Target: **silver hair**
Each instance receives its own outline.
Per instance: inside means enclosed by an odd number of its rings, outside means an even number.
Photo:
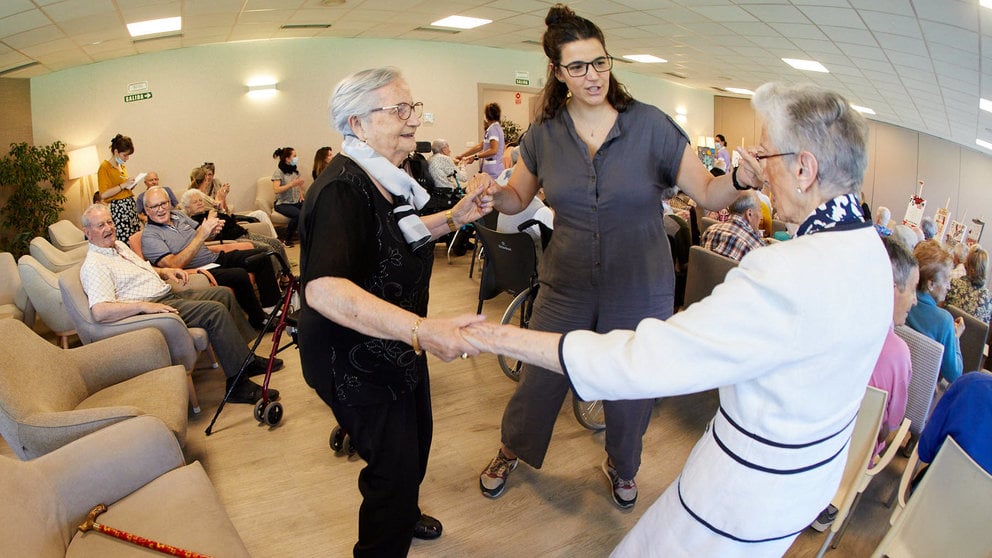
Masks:
[[[920,227],[924,235],[924,238],[928,240],[935,237],[937,230],[935,221],[930,217],[924,217],[920,223]]]
[[[891,219],[891,213],[890,209],[885,206],[879,206],[876,211],[875,223],[884,226],[888,224]]]
[[[431,147],[432,153],[436,154],[441,153],[448,144],[447,140],[443,139],[435,139],[432,143]]]
[[[920,241],[919,237],[908,225],[899,224],[892,228],[892,237],[902,242],[904,246],[911,250],[913,250]]]
[[[180,201],[180,205],[185,212],[188,206],[193,200],[194,197],[199,197],[205,201],[206,201],[207,195],[203,192],[199,190],[191,188],[185,191],[182,195]]]
[[[87,207],[83,212],[81,216],[81,223],[84,228],[92,226],[90,219],[91,214],[96,210],[103,210],[109,212],[109,208],[106,204],[95,203]]]
[[[742,215],[749,209],[759,210],[759,201],[756,193],[752,191],[745,191],[740,195],[728,206],[728,210],[731,214]]]
[[[758,88],[752,99],[754,110],[764,118],[766,132],[775,146],[783,152],[796,152],[807,151],[813,154],[818,164],[817,177],[827,194],[835,195],[858,192],[862,184],[867,162],[868,127],[864,117],[852,108],[846,99],[838,94],[811,84],[786,85],[779,83],[767,83]]]
[[[893,235],[888,237],[882,237],[882,241],[890,258],[894,283],[900,290],[904,290],[907,286],[910,273],[912,269],[918,267],[917,261],[912,252],[911,249]]]
[[[348,121],[353,115],[365,119],[374,109],[378,108],[379,98],[372,93],[396,80],[401,78],[400,71],[394,67],[383,67],[359,71],[344,78],[336,86],[329,102],[329,116],[331,125],[339,132],[345,136],[355,136]]]

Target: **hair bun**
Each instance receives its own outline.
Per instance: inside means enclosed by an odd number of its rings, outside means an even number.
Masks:
[[[545,19],[546,26],[551,26],[559,23],[568,18],[575,17],[575,14],[567,5],[559,3],[550,8]]]

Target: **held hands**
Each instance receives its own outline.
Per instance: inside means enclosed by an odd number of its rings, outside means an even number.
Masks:
[[[464,315],[451,318],[432,318],[423,320],[418,329],[418,338],[423,349],[433,354],[445,362],[448,362],[465,354],[469,356],[475,356],[481,353],[478,349],[464,339],[461,333],[466,326],[483,322],[486,317],[481,315]]]
[[[478,182],[474,176],[468,185],[466,194],[452,209],[452,216],[457,224],[462,225],[476,220],[489,213],[493,210],[493,197],[488,187],[479,187],[477,183],[482,182],[481,178]],[[498,188],[498,187],[489,175],[477,175],[483,176],[490,181]]]

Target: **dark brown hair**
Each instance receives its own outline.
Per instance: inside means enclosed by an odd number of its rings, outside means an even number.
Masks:
[[[550,62],[547,79],[542,96],[542,108],[538,121],[543,122],[554,118],[565,105],[568,97],[568,86],[557,79],[556,73],[561,62],[561,49],[565,44],[579,40],[596,39],[606,48],[605,38],[600,28],[589,20],[576,15],[569,7],[563,4],[556,4],[550,8],[545,20],[547,30],[543,37],[543,49]],[[618,82],[611,71],[609,77],[609,88],[606,99],[618,112],[624,112],[634,100],[623,85]]]
[[[501,117],[501,108],[497,103],[493,102],[486,105],[484,110],[484,114],[487,121],[494,122],[499,122]]]
[[[113,153],[115,149],[118,153],[122,153],[134,154],[134,148],[133,143],[130,137],[118,134],[111,140],[110,147]]]

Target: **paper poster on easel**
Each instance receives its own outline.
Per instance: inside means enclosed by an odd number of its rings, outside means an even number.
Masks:
[[[936,226],[936,230],[934,238],[939,239],[943,238],[950,221],[950,214],[948,209],[950,200],[949,197],[946,205],[942,208],[938,208],[934,217],[934,222]]]
[[[910,226],[914,228],[918,228],[922,220],[924,211],[926,204],[926,200],[922,198],[923,180],[919,180],[916,194],[911,196],[906,211],[902,224]]]
[[[975,244],[979,243],[985,224],[981,219],[972,219],[971,225],[969,226],[965,240],[966,245],[970,247]]]
[[[946,238],[947,243],[964,242],[965,237],[967,230],[966,224],[952,219]]]

